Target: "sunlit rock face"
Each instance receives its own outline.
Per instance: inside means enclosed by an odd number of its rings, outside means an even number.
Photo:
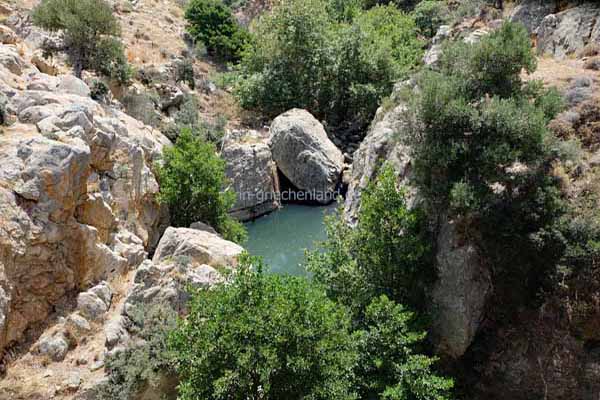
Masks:
[[[167,214],[156,200],[158,185],[152,172],[152,166],[164,146],[170,143],[164,136],[117,110],[95,102],[89,96],[90,90],[84,82],[70,75],[51,76],[43,73],[11,45],[0,45],[0,93],[7,98],[6,107],[10,124],[2,130],[0,141],[0,349],[19,340],[29,327],[44,320],[58,303],[69,293],[84,290],[97,282],[136,267],[157,244]]]

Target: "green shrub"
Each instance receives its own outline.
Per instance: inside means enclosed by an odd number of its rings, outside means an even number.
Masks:
[[[97,71],[102,74],[113,79],[119,83],[125,85],[129,84],[134,74],[133,68],[128,63],[124,51],[124,47],[120,40],[113,38],[103,38],[98,41],[97,50],[94,55],[92,60],[92,64]]]
[[[103,81],[99,80],[94,80],[92,83],[90,90],[91,94],[91,98],[98,101],[104,101],[109,93],[110,91],[109,87]]]
[[[362,0],[363,8],[368,9],[380,5],[392,5],[404,11],[409,11],[413,9],[421,0]]]
[[[231,282],[219,285],[215,288],[194,293],[189,304],[189,316],[181,322],[171,341],[172,350],[176,353],[181,380],[179,394],[181,400],[196,399],[287,399],[291,400],[310,399],[354,399],[353,386],[353,370],[357,356],[350,331],[350,321],[344,309],[327,298],[324,291],[304,278],[263,274],[259,260],[244,257]],[[251,270],[252,266],[257,267],[256,271]]]
[[[406,204],[406,192],[396,189],[396,178],[391,167],[387,166],[382,171],[377,180],[363,192],[360,211],[358,217],[358,224],[354,229],[348,226],[341,215],[330,217],[326,222],[328,237],[319,250],[308,254],[307,267],[314,274],[315,280],[325,285],[331,297],[350,308],[357,319],[360,319],[367,305],[376,297],[384,295],[399,303],[408,305],[414,309],[421,309],[427,287],[435,278],[430,257],[431,252],[424,215],[418,210],[409,210]]]
[[[34,24],[50,31],[61,32],[64,42],[64,47],[60,49],[48,48],[49,53],[58,50],[65,51],[73,67],[75,75],[80,78],[83,69],[91,69],[125,82],[130,78],[130,72],[123,51],[122,45],[117,38],[120,34],[120,27],[118,21],[113,14],[111,6],[103,0],[44,0],[34,9],[33,16]]]
[[[402,400],[408,399],[439,400],[450,399],[449,393],[453,386],[453,380],[438,376],[433,373],[433,367],[437,359],[421,354],[417,351],[427,334],[416,332],[410,328],[414,323],[414,314],[406,311],[404,307],[391,301],[384,295],[373,300],[366,309],[365,318],[365,329],[356,333],[360,358],[357,367],[358,386],[360,399],[373,399]]]
[[[108,380],[99,387],[99,398],[103,400],[119,400],[136,398],[144,388],[153,387],[159,384],[165,379],[175,380],[175,358],[168,348],[168,336],[176,327],[177,316],[174,311],[159,305],[146,309],[137,309],[134,323],[137,328],[136,336],[142,340],[136,345],[108,355],[105,361],[105,369]]]
[[[325,119],[332,128],[348,126],[361,131],[369,124],[381,100],[391,93],[394,82],[403,77],[421,61],[421,44],[416,37],[416,27],[412,18],[402,13],[392,6],[375,8],[355,15],[351,22],[339,22],[341,18],[331,11],[337,7],[326,0],[293,0],[279,3],[270,14],[261,18],[256,27],[256,43],[245,55],[241,63],[241,76],[235,89],[242,107],[259,111],[269,117],[273,117],[294,107],[306,109],[320,119]]]
[[[193,61],[192,59],[187,58],[180,61],[175,64],[175,78],[176,82],[183,82],[187,83],[191,90],[195,90],[195,77]]]
[[[188,31],[195,40],[204,44],[209,53],[227,61],[237,61],[241,56],[244,49],[251,41],[251,37],[248,31],[247,31],[238,24],[230,8],[224,4],[222,0],[191,0],[186,9],[185,16],[188,22]]]
[[[448,21],[449,15],[449,10],[445,2],[441,0],[426,0],[419,3],[414,10],[414,15],[416,24],[422,34],[430,38],[435,36],[439,27]]]
[[[523,25],[519,23],[506,23],[499,29],[484,37],[479,43],[469,44],[458,42],[447,45],[444,49],[441,60],[442,74],[457,77],[462,84],[467,96],[471,98],[478,98],[485,95],[493,96],[510,97],[520,92],[522,88],[521,72],[524,70],[529,73],[533,72],[536,68],[537,64],[536,58],[531,48],[530,37]]]
[[[160,185],[159,200],[169,206],[172,225],[178,227],[188,227],[191,223],[199,221],[206,223],[215,228],[225,239],[240,242],[244,241],[246,233],[242,225],[231,218],[228,213],[235,200],[235,194],[225,189],[227,180],[225,176],[225,163],[216,153],[214,144],[207,142],[192,134],[191,129],[183,129],[174,146],[163,151],[163,162],[156,166]]]

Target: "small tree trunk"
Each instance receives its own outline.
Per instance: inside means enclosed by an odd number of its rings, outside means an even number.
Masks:
[[[81,79],[82,77],[83,65],[82,60],[80,55],[76,60],[74,64],[74,74],[77,78]]]

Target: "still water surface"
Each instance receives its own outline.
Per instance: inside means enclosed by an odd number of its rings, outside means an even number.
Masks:
[[[334,203],[328,206],[320,207],[287,204],[280,210],[246,224],[248,231],[248,240],[245,245],[250,254],[262,257],[270,271],[274,273],[296,275],[308,275],[303,266],[305,249],[314,249],[315,242],[322,241],[326,238],[324,222],[324,216],[335,212],[338,205]]]

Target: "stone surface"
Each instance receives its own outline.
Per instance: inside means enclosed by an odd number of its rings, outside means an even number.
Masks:
[[[390,110],[379,109],[368,133],[358,150],[354,153],[353,161],[345,203],[345,216],[349,222],[355,223],[359,212],[362,191],[367,188],[368,184],[378,176],[383,160],[393,166],[400,182],[407,183],[410,177],[411,169],[410,149],[402,144],[401,134],[405,127],[402,115],[407,111],[407,105],[398,95],[402,91],[415,85],[410,81],[405,81],[396,85],[392,99],[395,104]]]
[[[81,80],[72,75],[65,75],[60,77],[60,82],[57,89],[65,93],[72,94],[84,97],[89,97],[90,93],[89,87]]]
[[[344,158],[342,153],[329,139],[322,125],[307,110],[293,109],[277,117],[272,123],[270,130],[270,145],[274,161],[279,169],[297,189],[314,194],[312,199],[324,205],[336,199],[335,193],[340,182]]]
[[[51,360],[56,362],[61,361],[65,358],[69,348],[68,342],[65,336],[62,333],[58,332],[51,335],[43,336],[38,342],[35,347],[37,352],[41,355],[48,357]]]
[[[65,325],[65,329],[71,338],[78,342],[83,338],[90,333],[91,329],[90,324],[87,319],[82,316],[78,313],[72,313],[66,318]]]
[[[491,291],[491,280],[490,273],[474,245],[461,237],[457,232],[457,222],[444,220],[437,239],[437,254],[436,254],[438,278],[433,290],[433,316],[432,337],[439,351],[452,357],[457,358],[463,355],[474,339],[484,315],[484,309],[487,297]]]
[[[106,323],[104,329],[104,333],[106,338],[105,343],[106,347],[110,350],[119,344],[124,343],[129,339],[129,334],[127,328],[129,324],[129,320],[125,316],[117,315]]]
[[[80,293],[77,298],[77,311],[84,317],[93,321],[98,319],[106,313],[110,307],[112,298],[112,290],[105,281],[85,292]]]
[[[219,235],[215,229],[208,225],[202,222],[195,222],[190,225],[190,229],[192,229],[204,231],[211,233],[215,235]]]
[[[235,204],[230,212],[236,218],[243,221],[250,220],[277,209],[280,205],[278,200],[279,184],[276,165],[272,158],[271,150],[257,132],[249,131],[247,132],[232,132],[225,142],[221,156],[226,161],[226,174],[232,183],[232,187],[238,197]]]
[[[558,59],[562,59],[581,50],[589,43],[600,43],[600,4],[590,3],[586,3],[558,13],[549,15],[544,18],[538,30],[537,47],[538,54],[546,55],[550,55]]]
[[[16,44],[18,38],[14,31],[8,27],[3,25],[0,25],[0,42],[6,44]]]
[[[552,14],[558,10],[558,3],[554,0],[522,0],[513,8],[509,16],[509,20],[522,23],[525,26],[529,33],[536,33],[543,20],[547,15]]]
[[[48,59],[43,56],[43,51],[39,50],[34,52],[31,58],[31,63],[37,67],[42,73],[54,76],[58,74],[58,69],[51,60]]]
[[[42,322],[66,294],[84,290],[92,284],[138,266],[156,245],[168,220],[166,209],[157,202],[158,185],[151,168],[164,146],[170,145],[169,141],[159,132],[128,116],[119,110],[101,105],[89,98],[89,88],[80,80],[68,75],[57,77],[42,73],[13,46],[0,45],[0,93],[8,98],[7,110],[17,121],[4,129],[0,142],[0,349],[21,339],[23,332],[33,324]],[[28,35],[28,22],[15,18],[14,25],[18,35]]]
[[[174,228],[170,227],[165,232],[156,250],[153,258],[153,262],[158,264],[167,260],[172,260],[177,261],[182,258],[188,260],[189,264],[194,265],[199,265],[206,264],[214,267],[237,266],[237,258],[243,251],[242,247],[234,243],[225,240],[218,236],[205,231],[186,228]]]

